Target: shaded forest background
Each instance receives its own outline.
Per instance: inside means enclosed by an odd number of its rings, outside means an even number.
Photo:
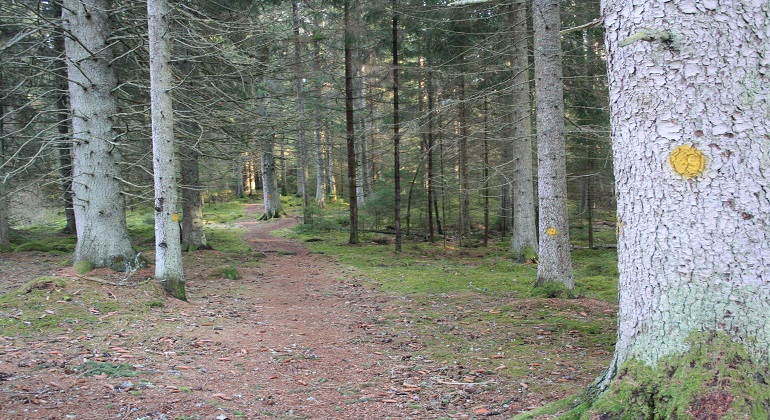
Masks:
[[[349,198],[346,145],[342,3],[316,2],[191,1],[174,3],[175,128],[181,166],[198,161],[200,179],[182,179],[182,189],[202,191],[207,202],[261,194],[263,151],[273,154],[280,193],[304,198],[306,223],[327,223],[329,229],[344,228],[345,218],[312,218],[328,203]],[[511,32],[523,23],[511,20],[511,3],[497,2],[451,7],[446,4],[400,1],[395,7],[400,23],[400,104],[402,204],[402,228],[408,240],[442,239],[467,245],[485,243],[485,238],[508,239],[512,230],[513,130],[523,122],[514,120],[511,90],[517,87],[511,63],[516,46]],[[58,6],[50,1],[4,1],[0,18],[2,68],[0,72],[1,129],[0,146],[0,214],[12,227],[50,220],[66,212],[71,168],[71,131]],[[614,205],[602,28],[590,24],[598,19],[598,1],[561,3],[569,202],[573,244],[580,246],[612,245]],[[394,182],[391,56],[393,7],[390,2],[373,1],[351,4],[354,12],[348,28],[352,46],[357,200],[361,213],[360,229],[383,231],[393,230]],[[112,145],[121,151],[122,184],[129,209],[152,206],[152,177],[146,8],[143,2],[112,1],[110,43],[118,79],[119,113],[111,118],[118,135]],[[469,218],[462,215],[463,198],[469,205]],[[526,47],[531,65],[532,40],[530,35]],[[527,89],[535,89],[530,67]]]

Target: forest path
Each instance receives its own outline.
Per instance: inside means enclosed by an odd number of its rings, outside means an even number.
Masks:
[[[285,229],[301,222],[301,218],[289,217],[267,221],[256,221],[263,210],[262,205],[250,205],[245,208],[250,217],[238,224],[247,230],[244,237],[254,251],[263,253],[265,257],[256,268],[238,268],[243,278],[233,283],[245,289],[239,292],[248,299],[233,298],[231,304],[257,323],[238,322],[228,335],[234,349],[248,342],[261,351],[254,357],[260,361],[247,375],[250,382],[261,385],[258,394],[262,403],[271,406],[266,410],[279,415],[318,418],[368,418],[403,417],[409,413],[394,404],[386,402],[391,386],[384,351],[372,336],[370,316],[377,311],[376,302],[383,301],[382,296],[373,296],[339,264],[331,262],[327,258],[313,254],[301,243],[274,235],[275,231]]]
[[[273,235],[276,230],[287,228],[300,221],[293,217],[257,222],[263,207],[249,204],[246,219],[237,222],[253,251],[243,256],[212,251],[185,253],[188,303],[166,297],[159,306],[152,279],[152,268],[139,270],[132,278],[133,287],[118,287],[103,282],[124,276],[104,268],[91,271],[88,277],[102,279],[97,283],[76,275],[71,267],[61,267],[57,258],[33,253],[11,254],[2,264],[5,287],[10,290],[39,275],[55,275],[69,282],[64,290],[45,288],[43,303],[13,316],[52,317],[66,308],[80,315],[63,322],[84,325],[82,329],[38,333],[32,331],[11,337],[0,331],[0,419],[138,419],[149,420],[190,419],[282,418],[345,419],[426,418],[425,413],[408,406],[412,396],[400,391],[408,367],[392,367],[404,352],[394,347],[390,338],[373,325],[380,305],[389,300],[364,286],[338,264],[318,255],[312,255],[303,244]],[[218,268],[236,266],[242,278],[230,281],[216,274]],[[105,306],[79,298],[85,290]],[[129,365],[128,372],[111,368]]]

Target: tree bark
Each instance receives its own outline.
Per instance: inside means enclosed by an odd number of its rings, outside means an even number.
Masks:
[[[459,169],[458,173],[460,188],[460,245],[470,245],[471,233],[470,206],[470,193],[468,167],[468,139],[469,135],[466,96],[466,83],[465,74],[460,75],[460,98],[459,111],[460,137],[458,145],[459,149],[458,162]]]
[[[358,132],[358,137],[355,143],[355,150],[357,163],[356,170],[356,178],[357,182],[356,187],[357,201],[358,207],[363,206],[368,194],[368,169],[367,165],[368,157],[366,143],[366,139],[367,125],[364,116],[364,111],[366,107],[365,96],[365,78],[361,66],[355,66],[359,76],[354,78],[353,95],[354,93],[354,106],[353,110]]]
[[[303,84],[304,72],[302,60],[302,52],[300,34],[299,3],[296,1],[292,1],[293,32],[294,34],[294,55],[295,77],[296,99],[297,125],[296,145],[297,155],[297,196],[302,197],[305,210],[309,204],[309,197],[307,189],[307,166],[308,156],[305,135],[305,97],[303,89]],[[306,211],[304,223],[309,223],[309,219]]]
[[[613,148],[618,206],[619,309],[617,342],[614,359],[605,380],[613,378],[624,362],[635,359],[653,367],[663,357],[684,352],[690,345],[685,341],[694,331],[720,332],[749,349],[755,363],[767,366],[770,361],[770,294],[766,293],[770,285],[770,195],[768,189],[770,182],[770,102],[770,86],[765,79],[770,70],[767,53],[770,42],[770,21],[765,0],[740,2],[668,3],[603,0],[606,27]],[[664,27],[659,17],[665,16],[671,27]]]
[[[4,124],[1,118],[0,121],[0,245],[10,245],[9,207],[8,203],[7,186],[7,182],[3,174],[2,168],[6,161],[5,153],[6,153],[5,147],[6,143],[4,136]],[[0,106],[0,114],[4,113],[4,107]],[[2,80],[0,80],[0,86],[2,86]]]
[[[336,201],[339,195],[337,188],[337,182],[335,178],[334,146],[334,141],[333,132],[332,128],[327,130],[328,140],[327,156],[328,166],[328,186],[329,196],[332,201]]]
[[[344,7],[344,24],[345,28],[344,39],[345,85],[346,123],[347,167],[348,179],[349,207],[350,227],[349,244],[359,244],[358,231],[358,206],[356,188],[356,168],[355,131],[353,87],[352,60],[352,38],[350,16],[352,0],[346,0]]]
[[[434,217],[440,227],[439,213],[437,208],[434,204],[436,200],[434,165],[434,101],[433,72],[430,68],[427,77],[427,113],[428,117],[427,138],[427,202],[429,225],[429,240],[431,243],[435,241]],[[435,210],[431,212],[431,207]],[[439,226],[439,233],[441,229]]]
[[[248,191],[247,195],[251,197],[257,195],[257,180],[255,164],[253,154],[249,153],[246,163],[247,177]]]
[[[152,126],[154,183],[155,187],[155,230],[156,252],[155,279],[162,283],[164,290],[173,297],[186,301],[185,280],[182,263],[178,206],[178,184],[176,171],[177,161],[174,138],[174,120],[172,102],[173,77],[171,64],[170,9],[167,0],[148,0],[147,7],[148,19],[150,72],[151,116]]]
[[[399,64],[398,49],[399,45],[398,36],[399,35],[397,7],[397,0],[392,0],[393,15],[392,20],[392,39],[393,81],[393,129],[394,133],[393,137],[394,149],[394,195],[395,199],[394,212],[395,234],[395,252],[401,252],[402,233],[401,230],[401,182],[400,171],[401,167],[400,158],[400,142],[399,99]]]
[[[72,112],[73,160],[73,204],[78,238],[72,262],[88,261],[99,267],[108,267],[118,270],[126,270],[136,263],[137,255],[132,248],[125,219],[125,202],[121,187],[120,152],[115,142],[118,137],[111,120],[118,110],[116,93],[117,80],[112,65],[113,55],[106,41],[110,33],[108,1],[103,0],[66,0],[63,4],[63,22],[68,35],[65,40],[65,50],[67,55],[70,105]]]
[[[489,181],[489,155],[488,132],[488,98],[485,96],[483,107],[483,177],[483,192],[484,196],[483,217],[484,223],[483,246],[487,247],[489,239],[489,200],[490,196]]]
[[[313,110],[314,124],[315,153],[316,167],[316,189],[315,200],[317,205],[321,208],[326,207],[326,199],[327,195],[326,190],[327,186],[324,169],[326,167],[324,158],[322,137],[323,133],[321,114],[319,107],[317,103]],[[314,36],[313,68],[316,75],[321,75],[321,57],[320,44]],[[316,100],[320,102],[322,99],[322,87],[319,82],[315,89],[315,94]]]
[[[180,172],[181,174],[181,191],[183,210],[181,243],[183,251],[192,251],[200,249],[211,249],[207,242],[204,229],[203,216],[203,199],[201,191],[201,186],[199,170],[199,152],[193,148],[186,145],[181,146]]]
[[[278,179],[274,153],[274,141],[275,137],[274,133],[266,133],[262,135],[261,144],[261,171],[263,182],[263,190],[264,212],[259,220],[266,220],[283,217],[285,213],[282,207],[280,196],[280,190],[278,186]]]
[[[539,227],[540,231],[538,272],[536,285],[540,286],[547,282],[560,282],[568,289],[574,289],[574,278],[570,251],[567,206],[566,163],[566,153],[564,131],[564,109],[560,34],[560,16],[558,0],[533,0],[533,11],[537,122],[538,164]]]
[[[60,91],[56,99],[58,142],[60,183],[62,193],[64,213],[66,222],[62,232],[70,234],[76,233],[76,223],[72,197],[72,141],[69,131],[69,109],[67,71],[65,57],[65,45],[63,28],[61,24],[55,26],[53,30],[54,51],[57,56],[56,77],[56,83]],[[62,17],[61,1],[52,1],[51,6],[51,14],[53,19],[61,21]]]
[[[532,139],[528,47],[528,25],[525,0],[515,0],[511,6],[508,16],[511,33],[511,70],[513,74],[513,83],[511,95],[512,103],[512,110],[511,114],[513,131],[512,156],[512,192],[511,196],[512,206],[512,251],[520,263],[538,253],[537,232],[537,220],[535,214],[535,200],[533,174]],[[556,83],[562,83],[559,79]]]
[[[235,192],[237,198],[243,198],[245,195],[243,177],[243,156],[238,156],[233,162],[233,167],[235,178]]]

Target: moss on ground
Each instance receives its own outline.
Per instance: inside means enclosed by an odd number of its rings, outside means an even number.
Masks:
[[[63,331],[78,331],[89,328],[98,323],[102,323],[105,316],[111,322],[118,318],[127,321],[143,316],[150,308],[132,304],[130,300],[120,302],[99,291],[92,288],[91,284],[56,276],[45,276],[31,280],[14,291],[0,295],[0,316],[0,330],[4,335],[16,337],[29,337],[41,333],[55,333]],[[154,284],[145,283],[138,292],[145,296],[153,293]]]
[[[591,404],[587,403],[577,407],[562,417],[566,419],[702,419],[706,418],[723,419],[770,419],[770,366],[764,363],[754,363],[744,345],[732,342],[725,334],[700,333],[691,336],[689,350],[683,354],[663,358],[654,369],[633,359],[623,365],[607,391]]]

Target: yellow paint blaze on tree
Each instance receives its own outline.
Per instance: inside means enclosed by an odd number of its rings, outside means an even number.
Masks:
[[[692,145],[682,145],[675,148],[670,155],[670,162],[672,167],[676,173],[685,177],[690,178],[700,175],[704,171],[706,163],[706,157],[704,153]]]
[[[179,221],[179,217],[178,213],[173,213],[171,216],[172,223],[173,222],[177,222]]]
[[[554,227],[549,227],[546,232],[547,232],[548,235],[553,236],[557,234],[558,232],[558,230]]]

